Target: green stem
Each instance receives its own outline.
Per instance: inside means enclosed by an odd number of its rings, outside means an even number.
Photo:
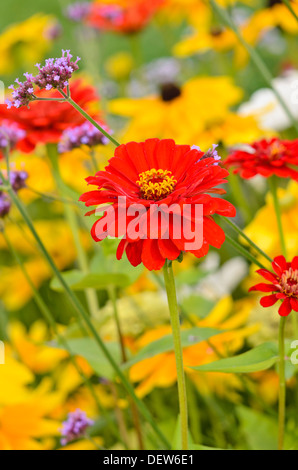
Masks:
[[[65,216],[73,238],[77,254],[79,268],[83,273],[88,274],[89,272],[88,260],[80,238],[80,231],[75,211],[73,207],[65,201],[63,204]],[[58,190],[63,196],[64,184],[61,177],[59,166],[57,146],[56,144],[47,144],[48,155],[53,167],[53,175],[55,179]],[[95,290],[90,288],[85,290],[85,293],[89,310],[92,316],[95,317],[99,310],[97,295]]]
[[[236,232],[248,242],[251,246],[253,248],[261,255],[271,263],[273,262],[273,260],[246,235],[234,222],[229,219],[225,217],[223,217],[224,221],[232,227],[235,232]]]
[[[289,1],[290,0],[283,0],[284,3],[288,8],[296,20],[298,21],[298,17],[292,6]]]
[[[285,421],[286,407],[286,393],[285,370],[285,329],[286,321],[287,317],[281,317],[280,321],[279,334],[279,354],[280,358],[279,367],[279,407],[278,430],[278,450],[284,450]]]
[[[233,239],[227,234],[226,235],[226,239],[228,243],[232,246],[241,254],[250,261],[258,266],[262,269],[268,269],[260,262],[248,251],[243,246]]]
[[[117,304],[117,300],[116,291],[115,287],[111,286],[109,290],[109,294],[113,307],[114,317],[116,325],[120,347],[121,348],[122,360],[123,363],[127,362],[127,356],[125,348],[124,339],[121,326],[118,309]],[[143,436],[139,414],[134,402],[130,399],[130,403],[131,411],[137,435],[140,450],[144,450],[144,445]]]
[[[239,205],[242,211],[245,218],[245,222],[247,222],[247,223],[252,220],[253,216],[253,212],[250,205],[249,206],[248,202],[243,193],[243,191],[240,183],[239,176],[232,173],[229,176],[229,182],[232,192],[234,198],[235,198]]]
[[[105,409],[101,405],[91,382],[79,366],[74,355],[65,338],[60,334],[56,325],[56,322],[50,310],[39,293],[31,279],[22,261],[13,246],[4,228],[1,232],[5,240],[8,247],[25,277],[32,291],[36,303],[45,319],[51,327],[58,341],[69,354],[70,360],[86,385],[89,389],[99,411],[105,418],[108,423],[112,425],[113,433],[118,440],[119,435],[118,431],[113,421],[109,416]]]
[[[164,277],[170,314],[174,344],[174,348],[176,361],[177,375],[178,388],[179,402],[181,425],[182,450],[188,450],[188,418],[187,401],[185,377],[183,362],[183,355],[180,331],[180,322],[176,291],[174,275],[172,265],[172,263],[166,260],[164,267]]]
[[[92,124],[117,147],[121,144],[116,140],[105,130],[87,113],[75,102],[71,99],[73,98],[66,96],[68,95],[63,92],[63,90],[59,90],[59,91],[68,103],[72,106],[88,121]]]
[[[102,351],[111,365],[127,391],[132,397],[141,413],[151,426],[160,440],[167,449],[170,448],[170,444],[159,428],[156,424],[150,412],[142,400],[139,399],[135,393],[134,389],[126,377],[99,335],[88,314],[66,282],[44,245],[36,230],[26,209],[11,187],[8,191],[8,193],[34,237],[39,247],[55,276],[56,276],[68,297],[79,319],[83,319],[88,329],[94,338],[99,347]],[[6,185],[8,182],[4,177],[2,172],[0,170],[0,176]]]
[[[230,28],[235,34],[239,40],[250,56],[252,61],[253,62],[266,83],[272,90],[280,104],[284,110],[291,122],[293,126],[298,133],[298,124],[295,118],[283,98],[273,85],[272,83],[273,77],[270,71],[260,55],[259,54],[256,49],[255,49],[247,43],[242,34],[237,27],[231,18],[226,12],[223,8],[219,7],[215,0],[209,0],[212,7],[228,28]]]
[[[287,251],[285,239],[283,230],[282,221],[281,211],[278,196],[278,184],[277,179],[275,175],[273,175],[269,180],[269,184],[270,188],[273,198],[274,205],[276,216],[278,227],[282,251],[282,252],[286,259],[287,259]]]

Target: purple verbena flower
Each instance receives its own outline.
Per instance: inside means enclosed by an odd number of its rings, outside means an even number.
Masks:
[[[45,38],[46,39],[50,41],[54,40],[58,38],[62,35],[63,29],[61,24],[57,21],[56,21],[46,28],[43,34]]]
[[[4,218],[10,212],[11,206],[11,202],[7,195],[3,194],[5,193],[0,192],[0,218]]]
[[[29,175],[28,174],[26,171],[20,170],[22,171],[12,170],[14,171],[10,171],[10,183],[14,191],[16,192],[25,187],[26,187],[26,179],[27,181]]]
[[[213,143],[212,148],[208,149],[208,151],[204,153],[204,154],[201,159],[210,158],[212,158],[217,162],[213,164],[218,166],[218,162],[222,159],[221,158],[218,154],[217,150],[218,144],[214,144]],[[191,148],[193,151],[193,149],[197,150],[201,152],[202,151],[201,148],[195,145],[194,144]]]
[[[88,427],[92,426],[94,423],[94,421],[88,418],[85,412],[79,409],[76,410],[76,411],[69,413],[66,421],[62,423],[61,433],[63,437],[61,440],[61,445],[65,445],[72,441],[80,438],[85,436],[85,433]]]
[[[33,74],[25,73],[26,81],[20,83],[19,79],[14,80],[17,84],[19,88],[15,88],[15,84],[8,87],[12,90],[12,95],[13,101],[7,100],[6,102],[9,109],[13,106],[19,108],[22,106],[28,106],[30,102],[35,99],[34,90],[34,79]]]
[[[69,5],[65,13],[66,17],[73,21],[78,22],[79,22],[85,19],[89,14],[90,10],[90,5],[92,5],[88,2],[78,2],[71,5]]]
[[[14,191],[16,192],[26,187],[26,179],[27,181],[29,175],[26,171],[22,170],[18,171],[19,170],[11,170],[9,174],[10,183]],[[1,189],[1,185],[3,184],[1,178],[0,179],[0,194],[2,194]]]
[[[25,137],[26,133],[26,132],[18,127],[15,123],[11,123],[8,121],[3,121],[0,126],[0,150],[4,150],[6,148],[13,149],[19,141]]]
[[[41,89],[51,90],[53,88],[57,88],[63,90],[69,84],[69,80],[72,76],[73,72],[79,69],[77,63],[80,59],[78,56],[75,62],[71,61],[72,57],[69,50],[62,50],[62,57],[54,59],[54,58],[46,59],[44,67],[37,63],[36,65],[40,73],[35,77],[34,82],[37,86]]]
[[[62,135],[61,141],[58,145],[58,149],[60,153],[67,152],[82,145],[86,145],[90,147],[98,145],[105,145],[109,142],[107,138],[95,127],[89,122],[85,122],[81,125],[73,128],[66,129]],[[101,128],[110,133],[112,132],[105,126],[101,124]]]

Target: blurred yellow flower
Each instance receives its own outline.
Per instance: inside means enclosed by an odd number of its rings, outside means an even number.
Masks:
[[[11,25],[0,35],[0,74],[7,75],[21,68],[25,69],[28,67],[32,68],[32,65],[43,58],[45,54],[50,48],[52,41],[47,38],[46,32],[53,23],[54,19],[51,15],[36,14],[23,22]]]
[[[68,225],[61,219],[55,219],[51,220],[41,220],[35,221],[35,227],[43,242],[60,270],[70,267],[75,260],[77,256],[72,234]],[[43,282],[52,277],[52,272],[44,258],[39,254],[29,229],[23,223],[17,224],[7,224],[6,231],[8,237],[16,250],[22,254],[31,256],[31,258],[24,261],[24,265],[30,277],[36,288],[39,288]],[[11,266],[2,266],[0,270],[1,277],[0,292],[0,297],[8,309],[15,310],[26,304],[32,297],[32,289],[18,264]],[[87,232],[83,231],[80,233],[83,245],[87,250],[90,246],[90,239]],[[4,250],[8,249],[4,237],[0,235],[0,250]]]
[[[114,114],[131,118],[124,136],[125,140],[145,139],[153,136],[161,138],[173,138],[179,144],[191,143],[200,145],[204,151],[213,143],[221,141],[227,144],[243,142],[249,137],[254,138],[260,137],[261,131],[258,127],[254,118],[250,119],[244,118],[231,113],[230,108],[241,100],[243,91],[235,85],[230,77],[223,76],[219,77],[203,77],[195,78],[187,82],[181,87],[175,84],[164,84],[161,88],[161,94],[138,99],[123,98],[110,101],[109,110]]]
[[[222,395],[237,398],[236,390],[241,388],[241,382],[237,376],[222,374],[204,374],[193,371],[190,367],[212,362],[218,359],[216,351],[225,357],[233,354],[243,346],[245,339],[258,329],[258,325],[245,326],[249,313],[243,309],[241,305],[234,305],[231,297],[225,297],[219,302],[206,319],[197,322],[197,327],[211,327],[221,329],[223,333],[211,338],[210,342],[202,342],[183,349],[183,356],[185,369],[202,394],[207,393],[211,390]],[[130,370],[131,381],[139,383],[136,389],[138,395],[142,397],[151,392],[154,387],[169,387],[176,382],[177,377],[174,352],[167,352],[142,361],[132,366]],[[137,348],[141,349],[151,342],[171,333],[171,326],[162,326],[148,331],[136,342]]]
[[[48,379],[43,379],[38,386],[33,389],[28,387],[34,380],[34,376],[26,366],[13,359],[12,355],[13,353],[9,345],[6,345],[5,351],[6,353],[5,364],[0,366],[0,377],[1,383],[5,385],[0,388],[0,450],[41,450],[44,448],[42,438],[59,435],[59,431],[60,423],[50,418],[51,413],[61,402],[61,395],[57,392],[51,392],[52,382]]]
[[[134,60],[131,54],[124,52],[120,52],[110,57],[109,57],[105,64],[105,68],[108,74],[112,79],[121,81],[127,79],[132,71],[134,66]]]
[[[68,353],[63,350],[47,346],[46,342],[50,340],[48,329],[46,325],[43,321],[37,321],[31,325],[29,332],[21,322],[14,321],[9,326],[9,333],[10,341],[21,362],[27,366],[32,371],[37,374],[42,374],[54,370],[62,360],[68,357]]]

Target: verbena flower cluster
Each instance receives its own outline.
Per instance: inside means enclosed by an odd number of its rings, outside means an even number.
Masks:
[[[85,412],[78,409],[77,410],[68,414],[68,418],[63,424],[61,431],[63,437],[60,444],[65,445],[72,441],[80,438],[84,436],[86,429],[94,424],[94,421],[88,418]]]
[[[93,147],[97,145],[105,145],[109,142],[107,138],[92,124],[88,122],[84,122],[82,125],[72,128],[66,129],[63,134],[60,142],[58,145],[58,149],[60,153],[71,151],[72,149],[80,147],[82,145],[86,145],[90,147]],[[108,132],[111,133],[111,131],[105,126],[101,124],[101,127]]]
[[[62,57],[54,59],[53,58],[47,59],[44,66],[37,64],[36,65],[39,71],[38,75],[36,76],[26,73],[24,75],[27,81],[21,82],[16,78],[17,88],[12,84],[9,88],[13,90],[12,93],[13,101],[7,101],[8,108],[14,107],[19,108],[22,106],[28,106],[30,102],[36,99],[34,92],[34,87],[35,85],[42,89],[49,90],[54,89],[58,89],[62,90],[69,85],[69,80],[74,72],[79,68],[77,63],[81,59],[77,56],[76,62],[72,61],[72,56],[69,50],[62,50]]]
[[[22,171],[12,170],[14,171],[10,171],[9,177],[10,183],[14,191],[17,192],[22,189],[26,186],[26,181],[28,177],[28,173],[26,171],[20,170]],[[2,190],[1,192],[1,187],[3,183],[0,178],[0,217],[0,218],[4,218],[10,212],[11,206],[11,202],[7,194],[5,194]]]
[[[5,148],[14,149],[18,141],[24,138],[26,134],[26,132],[18,127],[15,123],[11,123],[7,121],[3,121],[3,122],[0,126],[0,150],[4,150]]]
[[[69,5],[65,13],[66,17],[73,21],[78,22],[79,22],[85,19],[88,15],[90,11],[90,3],[88,2],[76,2],[75,4]]]

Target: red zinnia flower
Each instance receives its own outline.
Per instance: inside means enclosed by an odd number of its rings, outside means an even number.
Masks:
[[[289,178],[298,179],[298,171],[292,168],[298,165],[298,140],[290,141],[274,138],[270,140],[261,140],[250,145],[251,150],[237,150],[234,152],[226,159],[225,164],[228,167],[235,167],[234,173],[240,173],[241,177],[248,179],[258,175],[260,175],[267,178],[273,175],[284,178]]]
[[[189,251],[199,258],[207,255],[210,245],[220,249],[225,239],[225,233],[214,221],[211,215],[216,214],[232,217],[236,216],[236,211],[232,204],[222,198],[212,197],[208,193],[225,194],[224,190],[215,187],[225,182],[228,171],[220,167],[214,158],[202,158],[204,153],[187,145],[178,145],[172,140],[149,139],[141,143],[131,142],[116,149],[115,154],[104,171],[100,171],[93,177],[86,178],[89,184],[96,185],[98,189],[81,195],[80,200],[85,202],[86,206],[92,206],[111,203],[117,215],[121,214],[118,196],[126,197],[126,210],[137,204],[146,209],[138,225],[148,230],[150,220],[149,211],[155,210],[176,204],[183,210],[184,205],[188,204],[191,209],[187,216],[193,228],[198,221],[195,217],[195,206],[199,204],[203,205],[203,216],[200,221],[203,225],[203,243],[200,249],[194,250],[186,249],[188,241],[183,234],[178,238],[173,234],[177,223],[182,223],[177,214],[166,213],[169,217],[169,232],[166,239],[163,237],[161,220],[158,220],[158,227],[155,232],[155,236],[132,240],[128,233],[128,222],[133,219],[127,217],[111,227],[107,224],[107,233],[97,233],[97,223],[104,219],[99,220],[93,225],[92,234],[95,241],[100,241],[108,235],[109,230],[117,232],[116,236],[123,237],[118,247],[117,258],[121,259],[125,250],[128,259],[134,267],[142,263],[150,270],[160,270],[167,259],[176,260],[183,251]],[[87,214],[95,213],[95,209]]]
[[[272,307],[278,300],[282,300],[282,304],[279,309],[279,314],[282,316],[288,316],[292,310],[298,313],[298,257],[295,257],[291,263],[287,263],[284,256],[279,256],[274,259],[272,265],[274,273],[264,269],[256,271],[263,277],[272,284],[263,283],[253,286],[249,291],[272,292],[272,295],[263,297],[260,302],[263,307]]]
[[[7,109],[7,105],[0,105],[0,121],[4,119],[18,124],[20,128],[26,130],[26,136],[18,143],[17,148],[24,152],[30,152],[40,143],[58,143],[62,134],[65,129],[78,125],[85,121],[83,117],[67,102],[37,101],[30,103],[30,108],[23,107],[17,110],[13,108]],[[82,107],[86,111],[96,117],[94,112],[98,98],[95,90],[92,86],[84,84],[82,80],[74,80],[70,87],[72,99]],[[37,97],[52,98],[62,98],[58,91],[47,91],[43,90],[35,92]]]
[[[162,6],[164,0],[135,0],[124,6],[116,4],[118,3],[112,4],[102,5],[95,3],[91,4],[90,13],[87,19],[88,24],[98,29],[118,32],[126,34],[129,34],[137,32],[144,28],[149,22],[158,9]]]

